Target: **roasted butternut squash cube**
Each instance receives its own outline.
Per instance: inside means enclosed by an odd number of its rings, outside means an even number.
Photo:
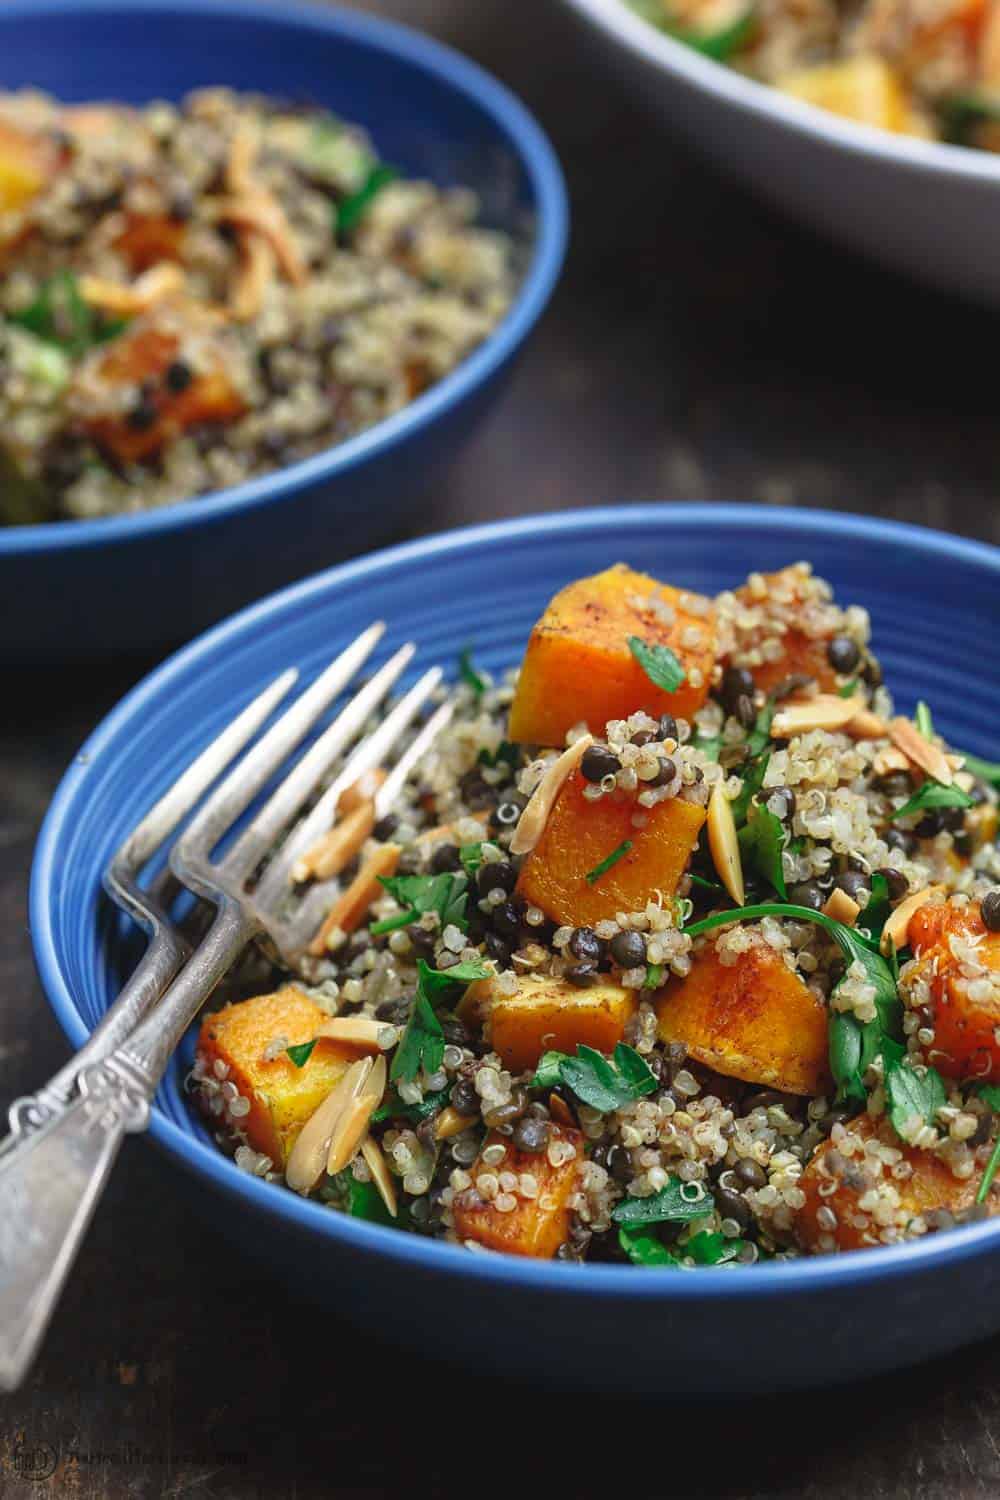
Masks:
[[[54,175],[58,162],[58,155],[51,142],[20,129],[8,121],[0,119],[0,215],[20,210],[41,192]]]
[[[181,328],[157,322],[154,314],[139,319],[120,337],[90,355],[79,369],[74,385],[74,404],[80,404],[83,424],[97,443],[122,463],[135,463],[152,456],[177,433],[195,425],[231,422],[244,413],[247,407],[228,370],[226,352],[206,331],[198,338],[199,364],[181,388],[165,378],[168,370],[181,356],[183,339]],[[122,391],[134,388],[134,401],[122,411]]]
[[[124,228],[114,243],[115,248],[128,263],[131,269],[138,274],[162,262],[178,262],[182,260],[186,231],[185,222],[164,214],[130,214]]]
[[[776,590],[782,600],[781,610],[775,612],[775,629],[768,628],[767,635],[779,636],[783,650],[775,660],[766,660],[750,669],[756,686],[766,694],[790,677],[801,676],[815,680],[822,692],[836,692],[839,679],[826,654],[830,636],[810,634],[794,624],[799,610],[808,608],[801,598],[801,584],[795,567],[763,575],[769,593]],[[758,602],[749,585],[744,585],[735,591],[736,597],[751,608]]]
[[[572,1212],[569,1202],[576,1188],[579,1168],[583,1159],[583,1136],[577,1129],[553,1124],[547,1149],[536,1154],[516,1150],[509,1138],[493,1131],[486,1137],[483,1148],[501,1146],[504,1150],[504,1158],[486,1165],[481,1154],[470,1170],[473,1185],[455,1195],[453,1210],[456,1233],[462,1241],[472,1240],[492,1250],[534,1258],[551,1259],[568,1237]],[[516,1192],[509,1194],[499,1191],[491,1197],[484,1196],[475,1185],[481,1176],[487,1176],[496,1184],[503,1173],[512,1173],[519,1179]],[[522,1173],[533,1179],[533,1192],[525,1193]],[[563,1156],[558,1165],[552,1164],[552,1155]]]
[[[724,1075],[794,1094],[811,1095],[824,1092],[828,1084],[827,1009],[760,934],[749,932],[750,945],[731,966],[723,963],[715,943],[696,953],[689,975],[671,980],[656,1001],[660,1036],[664,1042],[682,1042],[696,1060]]]
[[[778,88],[803,101],[859,123],[894,132],[907,131],[911,115],[910,103],[903,82],[894,70],[880,58],[868,55],[808,67],[780,77],[775,83]]]
[[[358,1050],[322,1037],[302,1067],[297,1067],[283,1047],[275,1058],[267,1058],[268,1047],[278,1039],[293,1047],[314,1039],[329,1015],[292,984],[277,991],[230,1005],[204,1018],[196,1051],[210,1076],[234,1084],[242,1098],[250,1102],[249,1114],[235,1116],[233,1122],[243,1130],[250,1147],[270,1157],[277,1168],[283,1168],[303,1126],[359,1054]],[[226,1066],[221,1079],[215,1063]]]
[[[911,917],[907,936],[917,962],[904,972],[904,990],[916,999],[927,993],[928,999],[914,1006],[926,1026],[934,1030],[934,1041],[928,1052],[928,1061],[941,1073],[952,1078],[1000,1080],[1000,933],[988,931],[983,921],[979,902],[959,906],[949,903],[924,905]]]
[[[619,563],[601,573],[575,582],[556,594],[532,631],[511,710],[509,736],[512,741],[562,747],[569,727],[585,721],[593,733],[601,736],[607,722],[643,709],[656,716],[666,712],[689,719],[705,701],[715,657],[714,610],[701,599],[702,614],[684,607],[693,597]],[[631,635],[647,644],[671,647],[685,669],[687,678],[674,693],[655,687],[633,656],[627,643]]]
[[[524,859],[517,885],[518,894],[561,924],[579,926],[614,917],[617,912],[640,910],[659,893],[668,900],[673,894],[697,842],[707,812],[700,805],[674,797],[650,809],[640,809],[635,799],[616,792],[591,802],[584,797],[585,780],[578,770],[564,782],[537,846]],[[609,855],[627,841],[632,847],[591,883],[585,878]],[[637,829],[631,820],[638,810],[646,816],[645,825]]]
[[[955,1216],[973,1205],[979,1185],[979,1174],[960,1182],[945,1162],[928,1151],[903,1146],[885,1117],[879,1122],[864,1114],[847,1123],[847,1138],[825,1142],[813,1156],[798,1181],[806,1201],[795,1215],[795,1234],[801,1245],[813,1253],[867,1249],[889,1242],[883,1236],[886,1231],[904,1239],[912,1219],[942,1208]],[[901,1160],[913,1168],[910,1177],[893,1176],[892,1165]],[[991,1215],[1000,1209],[1000,1197],[994,1192],[986,1202]],[[893,1148],[890,1161],[884,1161],[878,1153],[879,1146]],[[860,1200],[873,1191],[877,1196],[862,1209]],[[836,1222],[831,1225],[828,1215],[818,1216],[823,1207],[831,1211]]]
[[[564,979],[551,976],[521,976],[517,995],[504,994],[493,978],[471,984],[462,1003],[462,1014],[478,1015],[487,1023],[491,1044],[509,1070],[517,1073],[535,1067],[543,1051],[555,1050],[574,1054],[578,1043],[609,1054],[623,1038],[626,1024],[638,1008],[637,994],[607,980],[583,989]]]

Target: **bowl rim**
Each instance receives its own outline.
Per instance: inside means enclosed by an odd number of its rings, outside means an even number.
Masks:
[[[891,132],[849,120],[795,98],[703,55],[661,31],[630,8],[627,0],[562,0],[629,53],[669,74],[678,74],[704,94],[718,96],[760,118],[767,119],[823,145],[833,145],[852,155],[877,158],[911,171],[929,172],[979,183],[1000,183],[1000,157],[990,152]]]
[[[544,309],[558,281],[568,241],[569,213],[566,183],[553,146],[534,116],[513,92],[476,63],[445,44],[404,25],[354,11],[291,0],[8,0],[0,10],[0,36],[22,21],[95,12],[219,17],[236,23],[254,19],[281,24],[301,39],[310,33],[356,43],[398,58],[470,100],[492,119],[518,155],[536,200],[534,243],[531,258],[508,311],[491,335],[441,380],[401,410],[354,436],[290,465],[233,486],[139,513],[0,528],[0,557],[77,550],[186,530],[246,510],[273,503],[306,487],[327,482],[387,453],[455,408],[493,376],[520,347]]]
[[[608,506],[536,515],[469,527],[388,548],[338,566],[279,591],[235,614],[174,654],[131,690],[91,734],[60,781],[38,837],[30,881],[29,919],[37,967],[48,1001],[72,1044],[80,1046],[88,1034],[59,966],[51,895],[61,881],[59,851],[75,825],[74,802],[83,792],[84,766],[106,750],[125,726],[175,679],[226,650],[233,641],[338,586],[393,573],[426,560],[501,547],[515,537],[550,544],[571,531],[648,534],[651,528],[703,526],[712,531],[757,522],[768,532],[787,532],[805,546],[812,535],[834,533],[862,544],[904,545],[939,564],[942,558],[988,570],[1000,581],[1000,548],[899,522],[820,510],[780,511],[759,504],[679,503]],[[252,1211],[290,1224],[296,1231],[373,1253],[426,1273],[466,1275],[482,1281],[578,1297],[613,1294],[641,1299],[743,1299],[866,1285],[887,1278],[912,1277],[940,1265],[967,1261],[986,1249],[1000,1248],[1000,1217],[902,1245],[881,1248],[876,1255],[819,1256],[767,1266],[699,1269],[696,1276],[676,1275],[674,1270],[586,1264],[575,1267],[498,1255],[472,1255],[460,1247],[351,1218],[246,1174],[215,1148],[189,1135],[154,1107],[150,1128],[154,1140],[179,1164]]]

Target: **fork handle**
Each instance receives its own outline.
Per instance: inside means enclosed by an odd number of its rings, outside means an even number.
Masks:
[[[112,1055],[87,1065],[76,1077],[79,1093],[45,1122],[22,1137],[0,1159],[0,1388],[15,1389],[33,1361],[126,1133],[145,1130],[155,1091],[173,1051],[202,1004],[257,929],[255,921],[227,899],[219,910],[208,935],[153,1012]]]

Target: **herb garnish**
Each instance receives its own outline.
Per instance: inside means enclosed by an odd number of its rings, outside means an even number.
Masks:
[[[532,1087],[550,1089],[561,1083],[571,1089],[581,1101],[602,1113],[609,1113],[622,1108],[657,1089],[656,1078],[641,1055],[625,1043],[618,1043],[611,1059],[584,1044],[578,1044],[576,1057],[553,1051],[543,1053],[532,1081]]]
[[[858,678],[852,678],[837,690],[837,695],[842,698],[848,699],[854,696],[858,686]]]
[[[686,679],[686,672],[679,659],[670,647],[662,645],[648,645],[635,635],[628,636],[628,646],[633,656],[652,683],[665,692],[674,693]]]
[[[964,769],[977,778],[1000,789],[1000,763],[988,761],[966,752],[958,751],[955,753],[964,756]]]
[[[978,1205],[985,1202],[1000,1164],[1000,1138],[999,1136],[983,1174],[975,1201]],[[992,1111],[1000,1113],[1000,1086],[987,1083],[979,1083],[975,1091],[987,1104]]]
[[[870,892],[868,902],[856,919],[856,926],[865,932],[874,946],[880,942],[883,930],[891,910],[888,882],[885,876],[876,871],[871,877]]]
[[[344,198],[336,207],[336,226],[338,235],[343,236],[352,233],[368,209],[372,201],[382,188],[399,176],[397,169],[385,163],[375,162],[372,166],[364,183],[356,192]]]
[[[633,1228],[664,1222],[686,1222],[707,1216],[714,1209],[714,1199],[700,1182],[683,1182],[678,1176],[672,1176],[664,1187],[651,1196],[639,1198],[626,1198],[612,1211],[612,1218],[616,1223]]]
[[[504,762],[511,766],[516,766],[518,757],[518,748],[510,742],[502,739],[495,752],[491,752],[484,748],[480,749],[478,756],[478,763],[495,768],[500,762]]]
[[[427,1094],[421,1101],[414,1103],[406,1103],[401,1100],[395,1090],[389,1090],[384,1101],[374,1112],[371,1117],[372,1123],[381,1123],[387,1120],[403,1118],[415,1123],[425,1120],[437,1113],[448,1103],[449,1091],[443,1090]]]
[[[447,872],[437,875],[409,875],[379,878],[382,885],[404,909],[399,913],[371,925],[369,930],[374,937],[409,925],[427,912],[437,912],[443,929],[446,925],[455,925],[462,931],[468,930],[465,915],[468,887],[468,880],[465,874]]]
[[[619,1244],[633,1264],[645,1267],[667,1266],[678,1268],[683,1264],[676,1256],[671,1253],[655,1235],[648,1234],[639,1229],[631,1229],[623,1225],[618,1232]]]
[[[300,1044],[290,1046],[286,1048],[286,1053],[297,1069],[301,1069],[309,1059],[316,1045],[318,1039],[314,1039]]]
[[[931,712],[926,702],[919,700],[916,706],[914,718],[915,726],[922,737],[928,740],[932,740],[934,736],[934,730]]]
[[[924,1125],[932,1124],[939,1108],[945,1104],[947,1096],[943,1079],[932,1066],[919,1073],[905,1056],[886,1064],[885,1081],[889,1118],[898,1135],[905,1140],[904,1126],[916,1115]]]
[[[602,860],[591,870],[585,876],[588,884],[592,885],[630,851],[633,845],[631,840],[624,840],[621,844]]]
[[[486,684],[484,680],[475,670],[472,664],[471,648],[465,648],[460,653],[458,666],[459,676],[462,682],[469,686],[478,700],[486,690]]]
[[[720,896],[729,899],[728,895],[719,883],[712,881],[693,873],[688,875],[691,884],[699,888],[707,890]]]
[[[772,813],[756,803],[750,803],[748,811],[748,820],[738,835],[743,871],[752,872],[768,883],[784,901],[787,896],[783,868],[782,855],[787,842],[788,834],[784,824]]]
[[[477,872],[483,863],[482,841],[461,846],[459,850],[459,857],[466,875],[471,879]]]
[[[746,1242],[739,1238],[730,1238],[717,1231],[701,1231],[691,1237],[682,1248],[685,1254],[690,1255],[697,1264],[711,1266],[722,1265],[735,1260]]]
[[[661,964],[647,964],[646,977],[643,984],[643,989],[655,990],[661,987],[664,981],[665,966]]]
[[[893,821],[920,811],[943,808],[968,808],[974,805],[972,799],[956,785],[948,786],[936,781],[928,779],[907,802],[891,815]]]
[[[123,320],[107,321],[82,298],[76,277],[66,269],[57,273],[45,282],[35,300],[25,308],[8,316],[9,321],[33,334],[44,342],[56,345],[73,358],[80,358],[92,348],[117,336],[127,326]]]
[[[457,983],[467,984],[475,980],[488,977],[491,971],[483,964],[476,962],[460,963],[447,970],[434,970],[421,958],[418,962],[417,990],[412,1012],[394,1056],[390,1071],[390,1080],[403,1079],[409,1081],[416,1077],[421,1068],[428,1074],[436,1073],[441,1066],[445,1045],[444,1034],[434,1010],[433,1002]]]

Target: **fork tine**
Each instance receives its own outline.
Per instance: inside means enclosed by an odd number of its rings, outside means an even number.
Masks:
[[[375,795],[376,818],[380,818],[390,810],[399,796],[407,779],[429,750],[436,739],[453,717],[455,706],[450,698],[440,705],[393,767],[386,780]]]
[[[441,670],[435,667],[428,670],[404,696],[385,719],[355,750],[309,814],[288,838],[267,869],[256,894],[256,904],[261,907],[273,906],[287,890],[291,871],[300,854],[334,823],[338,799],[342,792],[365,771],[379,765],[441,680]]]
[[[409,662],[416,648],[409,642],[398,650],[390,659],[352,699],[283,781],[222,861],[218,870],[227,882],[241,882],[251,874],[348,743],[361,732],[370,715],[387,694]]]
[[[370,654],[386,628],[383,622],[377,622],[367,629],[338,656],[282,716],[226,778],[200,810],[175,845],[171,855],[171,865],[178,877],[191,885],[186,875],[200,876],[208,857],[223,834],[251,803],[270,777],[344,688]]]

